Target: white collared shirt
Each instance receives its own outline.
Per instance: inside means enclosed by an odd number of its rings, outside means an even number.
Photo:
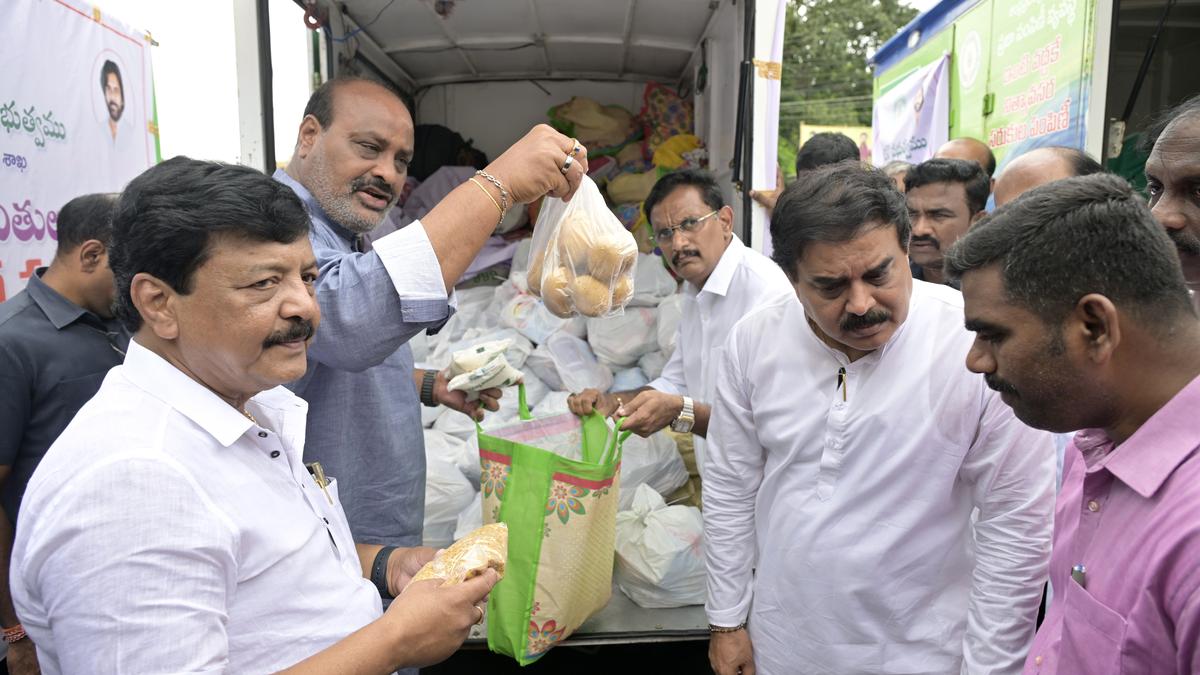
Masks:
[[[885,346],[853,362],[814,335],[798,302],[760,308],[734,326],[718,371],[721,380],[710,425],[704,504],[709,620],[718,625],[735,626],[748,618],[758,673],[1019,673],[1029,645],[1048,562],[1054,498],[1054,450],[1050,435],[1024,426],[981,377],[966,370],[965,357],[974,339],[963,327],[962,295],[949,287],[914,281],[909,316]],[[838,387],[841,368],[846,372],[846,386]]]
[[[324,649],[382,615],[379,593],[362,575],[359,560],[333,485],[327,498],[302,463],[307,404],[281,386],[259,394],[246,405],[258,425],[137,341],[131,343],[124,364],[110,371],[96,396],[86,404],[47,453],[28,485],[13,550],[10,583],[17,614],[36,645],[43,673],[275,672]]]
[[[731,329],[744,315],[761,306],[787,300],[798,303],[794,289],[784,273],[773,261],[746,246],[734,235],[703,288],[699,289],[689,282],[684,283],[681,315],[675,349],[659,377],[647,386],[666,393],[690,396],[698,402],[712,405],[716,384],[716,367]],[[694,442],[697,465],[703,473],[705,446],[704,438],[695,435]]]

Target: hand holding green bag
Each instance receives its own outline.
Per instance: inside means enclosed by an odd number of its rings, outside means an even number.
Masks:
[[[519,391],[520,423],[479,434],[483,518],[485,523],[504,522],[509,530],[507,574],[490,595],[488,613],[488,642],[490,650],[514,657],[521,665],[529,665],[570,634],[608,603],[611,594],[621,447],[628,433],[596,413],[583,418],[568,413],[535,420],[529,412],[523,384]]]

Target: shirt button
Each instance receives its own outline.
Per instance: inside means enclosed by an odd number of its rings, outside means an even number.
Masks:
[[[1040,666],[1043,662],[1044,658],[1040,655],[1036,657],[1034,661],[1036,665]]]
[[[257,435],[261,438],[266,438],[268,437],[268,433],[264,431],[259,431]]]
[[[1099,511],[1100,507],[1099,503],[1095,500],[1090,500],[1087,504],[1088,510],[1094,513]]]
[[[270,453],[270,456],[272,459],[277,458],[280,456],[280,451],[276,450],[275,450]]]

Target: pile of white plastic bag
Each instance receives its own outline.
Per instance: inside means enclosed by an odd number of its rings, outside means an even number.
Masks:
[[[659,376],[673,349],[681,313],[678,286],[656,255],[638,254],[633,297],[622,315],[602,318],[560,318],[549,312],[539,299],[528,293],[526,282],[529,240],[517,249],[510,278],[501,285],[458,290],[456,312],[437,335],[420,335],[411,342],[417,367],[444,370],[451,366],[451,356],[457,351],[497,341],[509,341],[503,354],[508,364],[524,373],[527,401],[535,417],[568,412],[567,396],[586,388],[615,392],[640,388]],[[621,522],[618,528],[618,583],[636,603],[656,607],[703,603],[703,584],[694,583],[695,564],[703,564],[698,525],[684,533],[680,523],[698,524],[698,511],[683,518],[679,507],[656,506],[685,483],[689,475],[670,435],[663,431],[646,438],[631,435],[624,445],[621,479]],[[460,413],[441,407],[423,409],[427,466],[424,544],[441,548],[482,524],[477,429],[474,420]],[[499,411],[486,413],[481,425],[484,431],[511,424],[519,419],[517,388],[505,388]],[[665,517],[669,527],[656,523]]]

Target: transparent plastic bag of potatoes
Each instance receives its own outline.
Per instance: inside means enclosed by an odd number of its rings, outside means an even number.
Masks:
[[[637,245],[633,237],[608,208],[598,188],[592,180],[585,175],[578,190],[569,202],[547,197],[539,212],[531,251],[528,284],[531,293],[541,298],[547,309],[558,317],[566,318],[579,314],[591,317],[618,316],[633,296],[635,267],[637,262]]]

